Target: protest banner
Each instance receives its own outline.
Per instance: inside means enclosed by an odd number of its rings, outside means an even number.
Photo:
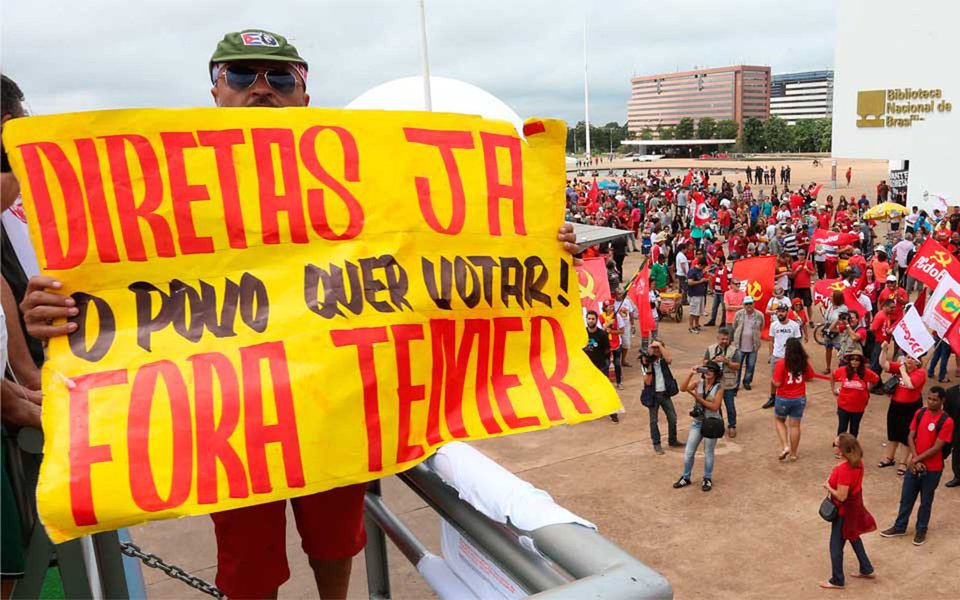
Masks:
[[[777,256],[761,256],[735,260],[733,266],[732,277],[740,281],[746,294],[754,298],[756,309],[764,313],[769,300],[773,296],[774,280],[777,261]],[[765,323],[761,337],[765,340],[769,340],[770,315],[764,314]]]
[[[602,313],[603,304],[612,298],[606,267],[606,259],[598,257],[584,259],[581,265],[576,268],[580,295],[580,299],[584,314],[588,311],[592,310],[598,313]]]
[[[893,329],[893,336],[899,347],[913,358],[918,358],[929,350],[934,345],[935,341],[933,337],[925,327],[917,310],[912,305]]]
[[[945,273],[949,273],[954,280],[960,281],[960,261],[954,256],[941,244],[930,236],[916,252],[913,260],[909,266],[907,274],[921,282],[931,289],[935,289]]]
[[[955,320],[960,316],[960,284],[948,274],[944,274],[922,311],[922,317],[923,323],[942,337]],[[921,308],[917,307],[918,313]]]
[[[832,296],[835,291],[839,291],[843,294],[844,304],[849,310],[856,311],[859,315],[863,315],[867,311],[860,302],[854,289],[844,284],[842,279],[826,279],[815,282],[813,286],[814,296],[814,302],[823,307],[825,310],[829,308],[832,302]]]
[[[43,373],[45,449],[37,495],[41,519],[54,542],[151,520],[214,512],[318,492],[395,473],[419,463],[445,441],[477,439],[597,418],[620,408],[614,389],[581,351],[586,342],[572,260],[555,238],[562,219],[564,123],[551,120],[528,120],[523,140],[509,123],[461,115],[404,112],[233,108],[106,111],[16,119],[3,125],[3,143],[22,188],[31,234],[44,273],[58,278],[79,307],[75,333],[51,340]]]
[[[650,300],[650,260],[645,260],[643,266],[638,272],[629,286],[627,290],[627,295],[637,308],[639,329],[642,337],[647,337],[656,327],[656,322],[653,312]]]
[[[838,247],[852,244],[858,242],[860,238],[857,234],[851,233],[838,232],[817,228],[811,237],[808,249],[808,253],[815,253],[817,245],[826,245]]]

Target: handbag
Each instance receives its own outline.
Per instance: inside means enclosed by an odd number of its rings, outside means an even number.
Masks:
[[[889,395],[893,393],[900,384],[900,377],[894,376],[887,380],[882,386],[882,390],[883,394]]]
[[[822,519],[828,522],[833,522],[838,518],[839,508],[832,500],[830,495],[828,494],[825,499],[821,503],[818,513]]]
[[[708,439],[718,439],[723,437],[725,433],[725,427],[723,418],[722,405],[719,409],[719,417],[713,416],[705,416],[701,424],[701,436]],[[721,384],[717,383],[714,387],[717,387]]]

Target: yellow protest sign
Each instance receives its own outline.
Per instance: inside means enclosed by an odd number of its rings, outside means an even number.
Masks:
[[[207,513],[316,492],[394,474],[423,460],[445,441],[477,439],[596,418],[620,407],[615,391],[581,351],[586,342],[575,273],[556,236],[563,215],[565,125],[555,120],[528,120],[523,138],[507,123],[463,115],[309,109],[219,109],[107,111],[18,119],[4,125],[4,144],[22,188],[32,237],[44,272],[61,280],[80,310],[74,334],[51,341],[43,370],[45,453],[38,492],[41,518],[54,542],[150,520]]]

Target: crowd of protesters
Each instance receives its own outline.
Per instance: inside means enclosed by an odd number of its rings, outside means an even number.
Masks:
[[[812,183],[792,185],[789,171],[747,167],[747,183],[701,172],[674,173],[652,169],[598,186],[595,179],[571,179],[566,190],[566,220],[628,231],[622,240],[588,247],[581,256],[607,258],[608,278],[614,294],[601,315],[592,314],[591,340],[632,331],[643,379],[641,402],[649,411],[651,441],[656,455],[663,455],[659,425],[660,408],[667,416],[670,446],[685,447],[684,470],[673,488],[691,486],[695,452],[702,444],[706,463],[700,485],[704,492],[712,490],[717,439],[737,436],[736,397],[740,387],[750,391],[763,340],[767,340],[771,376],[770,395],[762,408],[772,408],[781,448],[776,455],[783,462],[796,462],[808,383],[815,379],[827,380],[837,403],[836,457],[843,460],[824,485],[840,514],[834,521],[829,543],[833,575],[822,587],[843,587],[842,552],[845,541],[851,542],[860,564],[857,577],[874,578],[874,571],[859,536],[877,527],[862,502],[864,459],[857,437],[870,394],[889,394],[885,453],[877,467],[895,466],[903,479],[901,504],[895,524],[880,534],[886,537],[904,535],[915,500],[921,498],[913,544],[925,542],[934,493],[944,467],[943,448],[952,445],[954,475],[945,486],[960,487],[960,455],[953,424],[960,416],[960,392],[933,386],[924,405],[924,386],[939,364],[938,383],[946,383],[952,351],[946,342],[937,344],[928,368],[896,346],[891,332],[909,307],[912,295],[924,286],[908,275],[908,267],[923,242],[931,236],[960,259],[960,207],[931,215],[914,207],[879,240],[876,222],[863,217],[872,204],[867,195],[834,197]],[[700,334],[704,327],[718,326],[716,343],[709,345],[697,365],[676,367],[661,331],[647,336],[639,330],[636,305],[624,310],[621,300],[637,274],[624,271],[624,259],[631,247],[643,255],[641,264],[649,264],[649,299],[656,319],[662,293],[677,293],[688,312],[687,333]],[[775,256],[774,290],[766,305],[760,307],[734,275],[736,261],[759,256]],[[685,391],[692,399],[691,423],[686,443],[677,436],[677,405],[672,398]],[[816,282],[833,278],[852,290],[859,304],[852,308],[843,290],[818,299],[812,291]],[[814,371],[803,344],[820,328],[825,366],[821,374]],[[593,360],[602,371],[613,370],[618,387],[622,389],[623,361],[630,353],[623,350]],[[817,228],[850,235],[851,242],[836,246],[810,242]],[[687,375],[681,384],[670,372],[670,365]],[[960,357],[955,357],[956,376],[960,378]]]

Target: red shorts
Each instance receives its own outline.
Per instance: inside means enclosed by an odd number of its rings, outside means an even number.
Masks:
[[[230,597],[265,597],[276,591],[290,576],[286,553],[286,501],[283,500],[211,514],[214,525],[218,548],[216,585]],[[366,539],[363,523],[363,506],[366,484],[356,484],[290,500],[293,510],[303,550],[308,557],[319,560],[341,560],[353,557],[363,549]]]

